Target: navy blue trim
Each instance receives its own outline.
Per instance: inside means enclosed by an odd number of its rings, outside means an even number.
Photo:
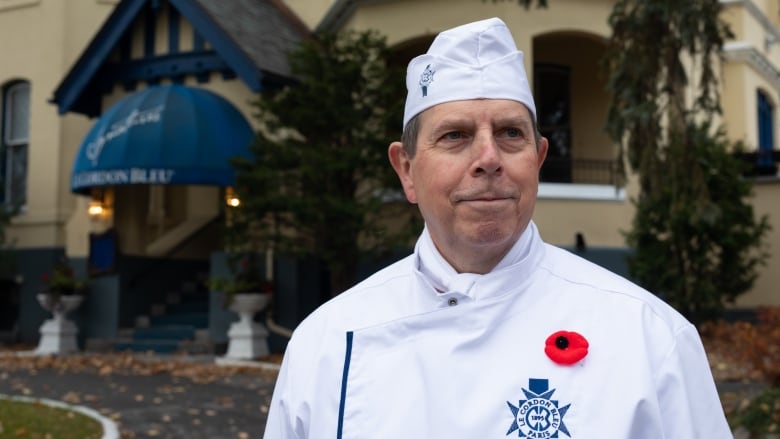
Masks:
[[[55,91],[51,101],[57,104],[59,114],[64,114],[70,111],[75,111],[92,117],[100,114],[101,97],[93,98],[86,96],[85,90],[93,80],[104,60],[108,58],[110,54],[122,37],[130,28],[137,15],[147,0],[124,0],[118,4],[112,13]]]
[[[337,439],[341,439],[343,432],[343,425],[345,405],[346,394],[348,375],[351,360],[351,356],[353,339],[353,332],[349,330],[346,334],[346,351],[343,374],[342,381],[341,394],[339,408]]]
[[[173,8],[168,8],[168,27],[169,31],[168,38],[168,49],[170,54],[175,54],[179,52],[180,24],[180,16],[177,10]]]
[[[106,64],[106,73],[115,80],[122,83],[133,83],[137,81],[150,81],[155,78],[166,77],[175,77],[186,73],[198,75],[208,75],[210,72],[228,70],[229,66],[225,62],[216,52],[188,52],[159,56],[150,60],[136,60],[118,64]]]
[[[145,12],[144,21],[144,58],[150,58],[154,57],[155,51],[156,30],[157,14],[157,8],[156,10],[152,4],[152,8],[148,8]]]
[[[218,25],[191,0],[169,0],[179,11],[201,34],[211,45],[246,84],[253,92],[261,92],[263,74],[252,61],[234,41],[222,31]]]
[[[205,49],[205,41],[203,37],[197,29],[193,29],[193,51],[197,52],[206,50]]]
[[[55,90],[50,102],[57,105],[59,115],[74,111],[92,117],[100,115],[102,111],[101,83],[110,82],[109,87],[120,82],[127,90],[131,90],[137,85],[135,80],[120,81],[105,74],[104,69],[113,51],[120,47],[120,58],[126,61],[129,54],[126,48],[129,41],[128,34],[133,32],[133,23],[140,18],[146,24],[144,32],[144,45],[145,57],[150,57],[155,29],[154,22],[155,11],[162,7],[163,2],[159,0],[124,0],[119,3],[73,66]],[[233,76],[230,69],[254,92],[259,92],[267,86],[279,83],[278,78],[269,72],[263,72],[233,39],[193,0],[167,0],[169,12],[187,20],[195,31],[196,49],[203,46],[203,40],[208,41],[214,50],[224,61],[228,68],[217,70],[229,77]],[[208,73],[194,73],[199,82],[207,82],[209,77]],[[167,76],[175,79],[181,75],[193,73],[185,70],[178,70],[179,73]],[[157,82],[161,78],[153,78],[149,82]],[[173,31],[169,38],[173,38]]]

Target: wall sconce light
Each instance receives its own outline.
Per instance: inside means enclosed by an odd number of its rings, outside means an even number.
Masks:
[[[227,187],[225,196],[226,204],[231,207],[238,207],[240,204],[240,199],[233,189],[232,187]]]
[[[100,217],[105,211],[102,201],[93,199],[89,203],[87,211],[89,216],[93,218]]]
[[[93,188],[91,192],[91,198],[87,208],[87,212],[90,218],[94,220],[104,220],[110,218],[111,214],[112,201],[113,197],[110,191],[104,188]]]

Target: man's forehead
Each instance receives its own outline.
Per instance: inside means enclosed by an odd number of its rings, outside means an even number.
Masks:
[[[492,121],[512,121],[516,123],[522,123],[533,124],[530,112],[524,104],[513,100],[495,99],[473,99],[441,103],[424,110],[420,115],[420,120],[423,126],[429,126],[446,124],[475,122],[488,116]]]

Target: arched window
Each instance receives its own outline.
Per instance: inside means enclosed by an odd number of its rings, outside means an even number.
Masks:
[[[3,186],[2,201],[6,206],[21,207],[26,204],[27,196],[27,182],[30,109],[30,86],[28,82],[16,82],[2,89],[2,125],[1,129],[2,139],[2,166],[0,170]]]
[[[761,90],[757,90],[758,121],[758,158],[757,165],[761,168],[773,166],[774,134],[773,124],[774,122],[774,109],[766,93]]]

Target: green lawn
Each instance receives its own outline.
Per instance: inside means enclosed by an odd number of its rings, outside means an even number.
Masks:
[[[63,409],[50,407],[39,403],[31,403],[0,399],[0,438],[57,439],[78,439],[101,438],[103,434],[101,423],[94,419],[79,413]]]

